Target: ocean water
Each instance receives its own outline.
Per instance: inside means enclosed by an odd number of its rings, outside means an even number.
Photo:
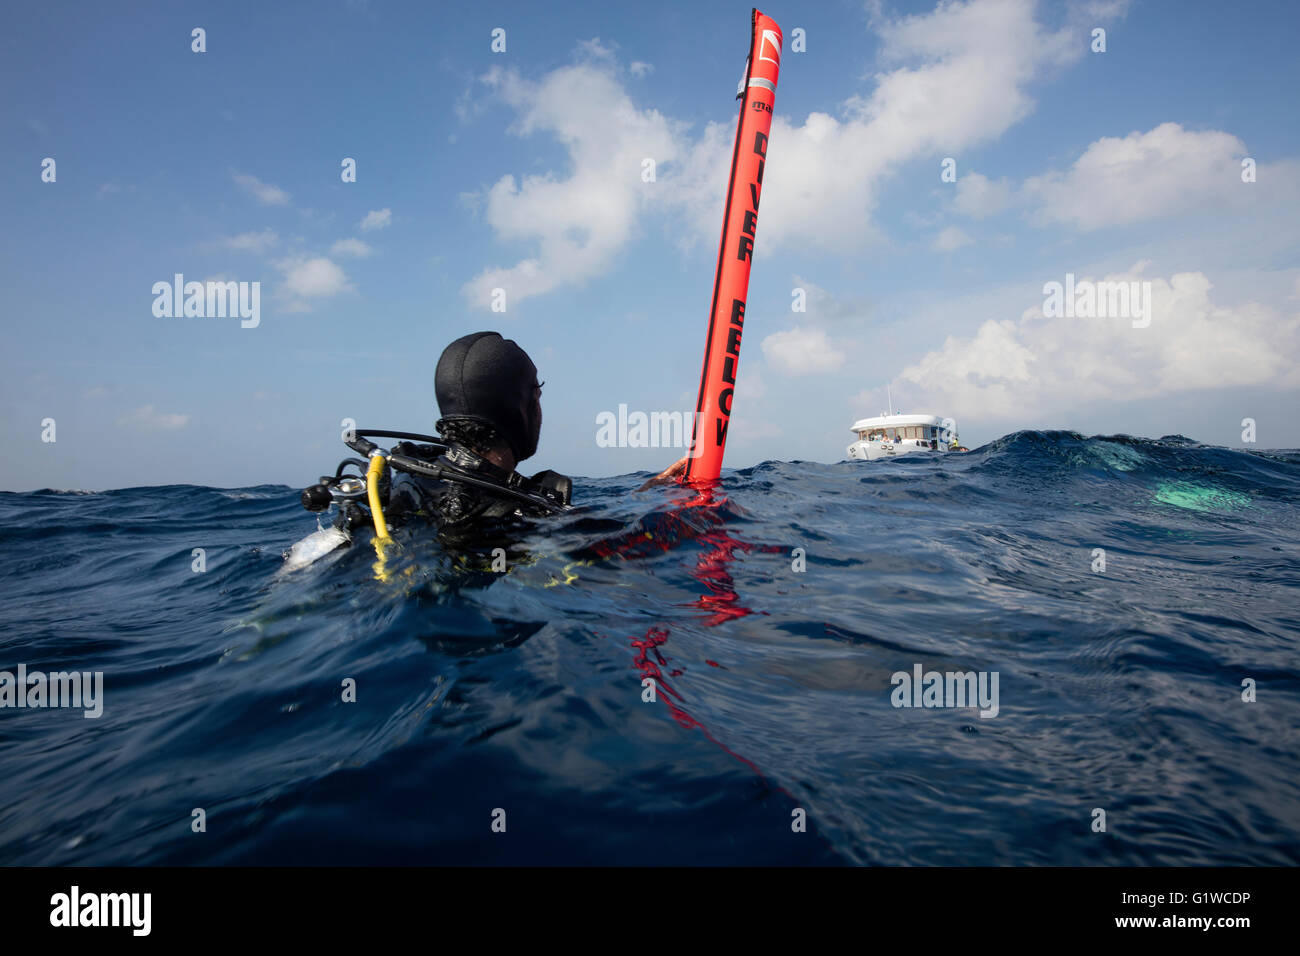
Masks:
[[[365,537],[295,569],[283,555],[317,528],[291,488],[148,487],[104,492],[0,493],[0,670],[103,672],[102,717],[71,709],[0,709],[0,864],[1294,864],[1300,861],[1300,453],[1229,450],[1190,442],[1023,431],[966,454],[919,454],[882,462],[770,462],[725,474],[721,487],[704,499],[680,487],[631,494],[646,475],[575,481],[575,511],[534,525],[509,549],[506,573],[494,573],[483,556],[445,553],[427,533],[403,532],[382,559]],[[997,707],[900,707],[896,676],[915,671],[997,675]]]

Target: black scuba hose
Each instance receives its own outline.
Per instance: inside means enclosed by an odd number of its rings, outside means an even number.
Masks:
[[[346,458],[338,466],[334,475],[335,479],[342,477],[342,472],[344,468],[350,464],[356,465],[363,476],[368,466],[367,462],[361,459],[353,458]]]
[[[443,447],[447,447],[447,442],[437,437],[416,433],[378,429],[355,429],[353,433],[359,436],[370,436],[401,439],[414,441],[418,441]]]
[[[469,475],[457,469],[439,465],[429,464],[407,456],[389,454],[388,459],[390,467],[410,473],[442,480],[449,480],[485,489],[499,495],[505,495],[548,510],[552,513],[561,513],[563,509],[548,499],[541,496],[513,489]]]

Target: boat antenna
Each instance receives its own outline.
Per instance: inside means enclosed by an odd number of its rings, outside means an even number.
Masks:
[[[892,395],[890,391],[890,387],[887,383],[887,394],[889,410],[888,413],[891,417],[894,414],[892,406]]]

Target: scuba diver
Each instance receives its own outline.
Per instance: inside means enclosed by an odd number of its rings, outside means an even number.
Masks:
[[[389,521],[401,526],[419,518],[435,523],[443,541],[458,543],[496,537],[523,519],[561,512],[570,505],[572,480],[549,469],[526,479],[515,468],[536,452],[542,423],[541,388],[535,365],[520,346],[494,332],[478,332],[458,338],[445,349],[436,367],[435,390],[441,416],[435,426],[439,437],[375,429],[357,429],[347,445],[367,459],[345,458],[334,474],[302,492],[302,504],[308,511],[323,511],[336,503],[340,509],[333,526],[351,537],[357,528],[373,524],[377,538],[387,538]],[[368,439],[374,436],[403,439],[386,451]],[[345,474],[347,466],[356,466],[361,475]]]

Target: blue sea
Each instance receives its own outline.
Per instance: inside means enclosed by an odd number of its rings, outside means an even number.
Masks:
[[[1300,863],[1300,452],[1212,448],[1184,438],[1085,437],[1069,432],[1019,432],[967,453],[923,453],[881,462],[770,462],[725,473],[712,495],[672,486],[633,494],[647,475],[575,480],[575,510],[524,529],[494,572],[489,555],[445,551],[426,529],[404,528],[381,557],[366,534],[310,563],[284,557],[318,528],[292,488],[179,486],[0,494],[0,670],[102,672],[102,716],[71,708],[0,708],[0,864],[1256,865]],[[927,706],[902,681],[936,672],[940,704],[956,704],[943,675],[977,673],[998,706]]]

